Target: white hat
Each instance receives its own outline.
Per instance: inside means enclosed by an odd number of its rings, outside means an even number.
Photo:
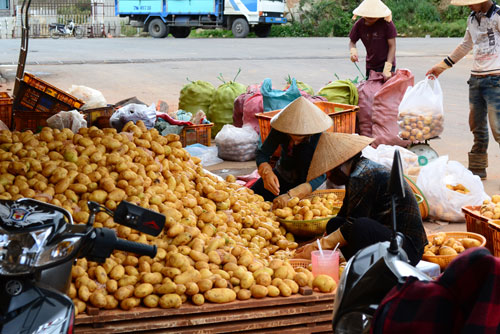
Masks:
[[[293,135],[309,135],[324,132],[334,124],[331,117],[307,99],[301,96],[289,104],[271,119],[271,127],[281,132]]]
[[[354,20],[357,16],[375,18],[384,18],[389,22],[392,14],[390,9],[380,0],[364,0],[353,12],[354,16],[353,18]]]
[[[477,4],[489,1],[487,0],[451,0],[451,4],[453,5],[460,6],[464,6]]]
[[[307,180],[311,180],[339,166],[363,150],[367,146],[375,140],[369,137],[352,134],[340,133],[336,133],[324,132],[321,136],[316,148],[308,171]]]

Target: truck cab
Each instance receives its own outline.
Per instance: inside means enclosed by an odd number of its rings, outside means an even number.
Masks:
[[[250,31],[254,31],[258,37],[268,37],[273,24],[280,24],[288,22],[284,16],[285,4],[284,0],[115,0],[115,13],[121,17],[129,17],[133,25],[143,27],[153,38],[164,38],[170,33],[177,38],[184,38],[188,36],[192,28],[204,28],[209,29],[218,28],[231,29],[235,38],[245,38]]]

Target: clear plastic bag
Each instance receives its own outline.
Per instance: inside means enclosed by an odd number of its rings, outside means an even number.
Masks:
[[[107,102],[103,94],[99,91],[89,87],[76,85],[72,85],[69,90],[68,93],[72,95],[85,102],[81,109],[83,110],[106,107],[107,106]]]
[[[83,115],[76,110],[72,110],[70,111],[62,111],[54,115],[47,119],[47,124],[49,127],[61,130],[65,128],[68,128],[72,130],[72,132],[77,133],[81,127],[87,127],[87,123]]]
[[[392,169],[395,148],[399,150],[402,161],[403,168],[405,171],[411,168],[419,167],[418,156],[413,152],[404,148],[397,146],[381,144],[376,149],[370,146],[365,147],[362,152],[363,156],[369,159],[385,166]]]
[[[484,187],[479,177],[471,173],[470,171],[457,161],[449,161],[447,156],[442,156],[437,159],[422,167],[417,180],[417,185],[425,196],[429,205],[430,216],[436,219],[455,222],[465,222],[464,216],[461,210],[462,207],[468,205],[481,205],[485,199],[489,199],[489,197],[484,191]],[[464,193],[450,189],[459,185],[463,185]]]
[[[441,87],[437,78],[431,79],[429,77],[419,82],[414,87],[408,87],[402,100],[399,107],[398,122],[400,131],[399,136],[403,139],[408,139],[413,142],[426,140],[440,135],[443,130],[443,93]]]
[[[140,104],[129,104],[117,110],[113,114],[110,118],[110,125],[120,132],[127,122],[132,121],[135,123],[140,120],[142,120],[147,128],[150,129],[154,127],[156,120],[156,108],[154,102],[150,107]]]
[[[218,156],[224,160],[237,161],[246,161],[253,160],[256,154],[257,144],[260,136],[255,131],[251,125],[244,125],[241,129],[232,125],[224,125],[220,132],[216,135],[215,140],[218,150]]]

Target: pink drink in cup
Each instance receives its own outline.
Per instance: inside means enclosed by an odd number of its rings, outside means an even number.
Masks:
[[[339,252],[337,251],[333,252],[333,250],[323,250],[323,257],[320,251],[313,251],[311,254],[312,272],[315,277],[322,274],[330,275],[338,284],[339,276]]]

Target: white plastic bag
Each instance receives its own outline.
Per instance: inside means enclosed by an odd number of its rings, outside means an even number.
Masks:
[[[201,159],[201,165],[205,167],[217,164],[224,161],[218,157],[218,152],[217,147],[213,146],[208,147],[201,144],[197,143],[195,144],[186,146],[185,149],[191,156],[195,156]]]
[[[432,80],[427,77],[412,87],[408,87],[402,100],[399,106],[398,122],[400,130],[399,135],[402,139],[408,139],[413,142],[418,141],[423,141],[440,135],[443,130],[443,93],[437,77]]]
[[[120,132],[124,126],[127,122],[132,121],[135,123],[140,120],[142,120],[147,128],[150,129],[154,127],[156,120],[156,107],[154,103],[150,107],[140,104],[128,104],[114,112],[110,118],[110,125],[115,128]]]
[[[483,201],[490,198],[484,191],[483,185],[479,177],[473,174],[461,164],[456,161],[449,161],[447,156],[442,156],[437,159],[422,167],[417,180],[417,185],[423,193],[428,201],[431,217],[440,220],[456,222],[465,222],[464,215],[461,210],[462,207],[468,205],[481,205]],[[449,189],[446,185],[455,186],[461,183],[469,192],[465,194]]]
[[[81,127],[87,127],[87,123],[83,115],[76,110],[72,110],[70,111],[62,111],[54,115],[47,119],[47,124],[49,127],[61,130],[65,128],[68,128],[72,130],[72,132],[77,133]]]
[[[81,109],[83,110],[106,107],[107,106],[107,102],[103,94],[99,91],[89,87],[76,85],[72,85],[69,90],[68,93],[85,102]]]
[[[215,140],[218,150],[218,156],[224,160],[237,161],[247,161],[255,159],[259,136],[258,134],[251,125],[245,125],[241,128],[236,127],[227,123],[216,136]]]
[[[413,152],[404,148],[397,146],[381,144],[376,149],[369,145],[362,150],[362,156],[385,166],[392,169],[395,148],[399,150],[402,161],[403,169],[406,170],[415,167],[419,166],[418,160],[418,156]]]

